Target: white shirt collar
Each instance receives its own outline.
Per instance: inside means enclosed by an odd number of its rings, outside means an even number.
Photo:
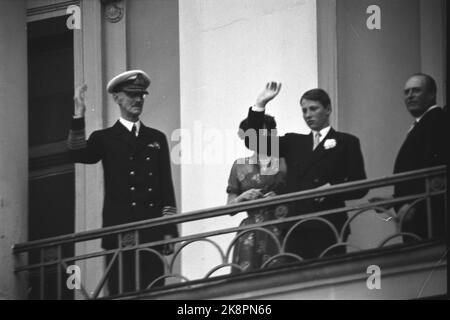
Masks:
[[[418,123],[424,116],[424,115],[433,109],[438,108],[438,105],[434,105],[432,106],[423,113],[420,117],[416,118],[416,123]]]
[[[320,137],[319,141],[322,142],[322,141],[326,136],[329,132],[331,128],[331,126],[328,126],[324,128],[319,131],[320,133]],[[314,139],[314,135],[317,131],[312,130],[313,135],[313,139]]]
[[[121,117],[119,119],[120,123],[126,127],[131,133],[132,129],[132,128],[135,123],[136,126],[136,132],[137,136],[139,133],[140,127],[140,123],[139,119],[136,123],[129,121]]]

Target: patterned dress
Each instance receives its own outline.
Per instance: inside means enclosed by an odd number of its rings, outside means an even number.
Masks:
[[[255,158],[244,158],[234,162],[231,170],[226,193],[239,195],[248,190],[253,189],[262,189],[260,193],[265,194],[272,191],[278,195],[284,193],[286,188],[286,164],[284,159],[272,158],[267,168],[263,168],[256,162]],[[258,269],[271,257],[280,252],[275,241],[268,233],[256,230],[257,231],[241,232],[237,235],[241,235],[234,245],[233,258],[232,262],[240,266],[242,270],[236,268],[232,268],[232,273],[245,272]],[[287,205],[276,205],[278,206],[258,209],[247,212],[248,217],[241,222],[240,226],[246,226],[286,217],[288,212]],[[283,239],[284,234],[282,226],[278,225],[264,227],[274,234],[281,244]],[[276,263],[282,262],[280,258],[268,264],[272,266]]]

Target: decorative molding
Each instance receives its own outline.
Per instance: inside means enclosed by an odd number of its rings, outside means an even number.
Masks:
[[[64,1],[53,3],[46,5],[34,7],[29,7],[27,10],[27,17],[44,14],[52,12],[62,11],[66,12],[67,7],[71,5],[78,5],[80,4],[80,0],[66,0],[68,1]]]
[[[420,70],[425,73],[430,74],[436,82],[438,88],[437,95],[437,104],[441,106],[447,104],[446,99],[446,84],[447,80],[446,67],[447,56],[446,52],[447,48],[446,7],[446,0],[428,1],[420,0],[419,4],[420,12]]]
[[[127,1],[121,0],[119,4],[123,5],[122,18],[120,21],[113,23],[106,22],[106,17],[103,18],[102,29],[102,36],[103,46],[102,50],[103,68],[103,75],[105,80],[111,79],[118,74],[126,70],[127,70],[127,7]],[[113,125],[117,120],[120,115],[119,110],[112,97],[112,95],[106,94],[104,97],[105,102],[104,107],[103,119],[102,127],[107,127]],[[103,92],[106,90],[102,87]]]
[[[339,113],[338,80],[338,63],[337,59],[338,55],[337,38],[337,9],[336,0],[321,0],[316,2],[317,4],[317,47],[318,69],[318,87],[325,89],[329,94],[332,104],[333,111],[330,116],[331,124],[335,129],[339,129],[338,117]]]
[[[102,38],[103,27],[110,23],[104,23],[102,3],[98,0],[81,0],[82,27],[81,32],[74,32],[75,50],[74,58],[75,66],[75,86],[87,83],[89,92],[86,98],[86,102],[89,107],[86,111],[86,134],[88,135],[95,130],[103,128],[104,108],[104,83],[103,58],[104,50]],[[85,166],[87,165],[76,163],[75,168],[75,232],[80,232],[101,227],[101,216],[103,201],[103,185],[103,173],[101,164]],[[97,279],[102,277],[104,268],[102,259],[95,259],[88,261],[80,261],[76,263],[81,269],[82,283],[86,283],[85,289],[89,292],[94,289],[91,284]],[[76,254],[86,254],[100,249],[100,240],[76,244],[75,249]],[[75,290],[76,299],[84,299],[83,290]]]
[[[116,23],[120,21],[123,18],[124,14],[124,5],[122,0],[102,0],[102,3],[104,7],[104,15],[107,21],[111,22],[112,23]]]

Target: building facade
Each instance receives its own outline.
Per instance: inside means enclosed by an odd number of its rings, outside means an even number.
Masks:
[[[391,174],[396,153],[411,123],[403,102],[403,85],[409,75],[416,72],[428,73],[434,77],[438,86],[438,104],[446,106],[446,4],[444,0],[376,0],[282,0],[186,0],[0,0],[0,102],[0,282],[0,298],[14,299],[27,297],[26,280],[14,274],[15,259],[11,251],[12,245],[32,240],[95,229],[101,227],[101,208],[103,201],[103,176],[101,165],[88,166],[70,164],[64,152],[72,108],[73,87],[84,83],[88,84],[86,121],[88,133],[111,125],[118,119],[119,111],[105,89],[107,82],[115,75],[128,69],[142,69],[150,75],[152,82],[142,118],[143,122],[164,132],[168,138],[172,153],[172,170],[178,205],[180,213],[225,205],[226,200],[226,184],[233,161],[247,152],[236,134],[239,122],[245,117],[257,94],[268,80],[283,82],[281,94],[270,107],[270,113],[276,117],[280,132],[307,132],[298,103],[302,92],[315,87],[325,88],[332,98],[332,125],[339,130],[352,133],[360,138],[369,180]],[[201,278],[218,261],[208,244],[198,243],[184,251],[177,263],[178,270],[191,279]],[[375,215],[366,215],[353,221],[351,239],[362,248],[373,248],[382,239],[393,232],[393,227]],[[225,216],[184,223],[180,231],[184,235],[214,230],[218,226],[237,226],[245,213],[241,213],[232,217]],[[84,282],[100,276],[103,261],[97,260],[81,264]],[[99,242],[93,241],[67,250],[80,254],[99,247]],[[218,243],[225,245],[231,241],[232,235],[218,236]]]

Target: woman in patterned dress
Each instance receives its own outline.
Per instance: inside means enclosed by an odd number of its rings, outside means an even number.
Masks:
[[[228,199],[228,205],[261,198],[274,196],[285,192],[286,184],[286,164],[284,159],[272,156],[270,151],[271,137],[277,134],[270,135],[271,131],[276,129],[275,118],[265,114],[264,127],[268,131],[259,134],[256,145],[261,147],[260,151],[248,141],[250,135],[244,135],[248,128],[246,119],[241,122],[239,128],[239,134],[242,139],[246,139],[246,146],[255,153],[250,157],[236,160],[233,164],[230,174],[227,187]],[[274,239],[265,232],[255,230],[246,232],[242,231],[238,235],[239,239],[235,243],[232,262],[241,268],[233,267],[231,273],[245,272],[258,269],[271,257],[279,253],[278,247]],[[288,214],[287,204],[252,210],[247,212],[248,217],[241,222],[240,226],[246,226],[282,218]],[[272,225],[264,228],[275,235],[281,245],[284,235],[281,225]],[[262,139],[266,139],[266,144],[258,142]],[[282,259],[275,259],[274,263],[280,263]]]

